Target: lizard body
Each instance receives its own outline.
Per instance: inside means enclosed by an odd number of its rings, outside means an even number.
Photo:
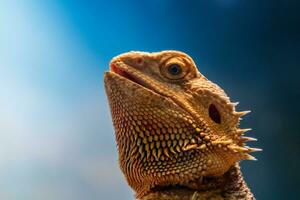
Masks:
[[[120,167],[126,178],[128,183],[136,193],[136,198],[144,200],[155,199],[159,200],[192,199],[196,200],[205,199],[233,199],[255,199],[244,181],[238,164],[239,160],[256,160],[249,153],[261,150],[246,146],[244,142],[256,140],[254,138],[244,137],[244,133],[250,129],[239,129],[239,120],[248,111],[240,112],[235,111],[236,103],[232,103],[224,91],[218,86],[205,78],[198,70],[193,60],[188,55],[178,51],[163,51],[158,53],[132,52],[122,54],[111,60],[110,71],[105,73],[105,86],[111,110],[113,122],[115,129],[118,147]]]

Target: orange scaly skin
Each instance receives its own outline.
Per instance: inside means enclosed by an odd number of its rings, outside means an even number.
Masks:
[[[254,138],[244,137],[243,134],[250,129],[242,129],[238,127],[240,118],[249,112],[235,112],[235,105],[220,87],[208,80],[200,73],[192,59],[187,55],[178,51],[163,51],[158,53],[132,52],[122,54],[114,58],[110,64],[110,71],[105,73],[105,85],[113,119],[118,147],[120,167],[126,178],[128,183],[136,193],[137,198],[146,199],[192,199],[255,199],[244,182],[237,162],[244,159],[252,160],[256,159],[248,153],[261,150],[245,146],[245,142],[255,140]],[[210,197],[204,192],[212,192],[216,198]],[[194,192],[198,192],[196,198]]]

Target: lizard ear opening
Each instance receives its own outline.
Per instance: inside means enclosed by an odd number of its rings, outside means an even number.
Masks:
[[[209,107],[209,116],[215,123],[220,124],[221,122],[221,117],[220,113],[214,104],[211,104]]]

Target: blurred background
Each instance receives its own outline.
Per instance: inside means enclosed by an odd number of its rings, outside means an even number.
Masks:
[[[112,57],[129,50],[156,51],[171,49],[181,50],[191,55],[195,60],[199,69],[206,77],[220,85],[229,95],[233,101],[240,101],[239,110],[251,109],[252,113],[243,120],[241,126],[245,128],[251,127],[253,131],[249,135],[257,137],[259,141],[251,145],[265,150],[256,154],[258,162],[243,161],[242,165],[246,180],[258,199],[299,199],[300,163],[300,80],[299,76],[300,60],[300,1],[243,0],[179,1],[172,0],[134,1],[69,1],[0,0],[0,200],[97,200],[101,199],[128,200],[133,199],[133,193],[127,185],[118,167],[116,147],[111,119],[103,84],[103,72],[108,69],[108,63]]]

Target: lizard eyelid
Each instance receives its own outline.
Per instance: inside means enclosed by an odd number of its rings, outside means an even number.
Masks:
[[[174,58],[169,60],[161,66],[161,72],[164,77],[169,79],[172,80],[179,80],[183,78],[187,75],[189,71],[189,67],[186,66],[186,62],[185,64],[183,61],[176,59],[178,58]]]

